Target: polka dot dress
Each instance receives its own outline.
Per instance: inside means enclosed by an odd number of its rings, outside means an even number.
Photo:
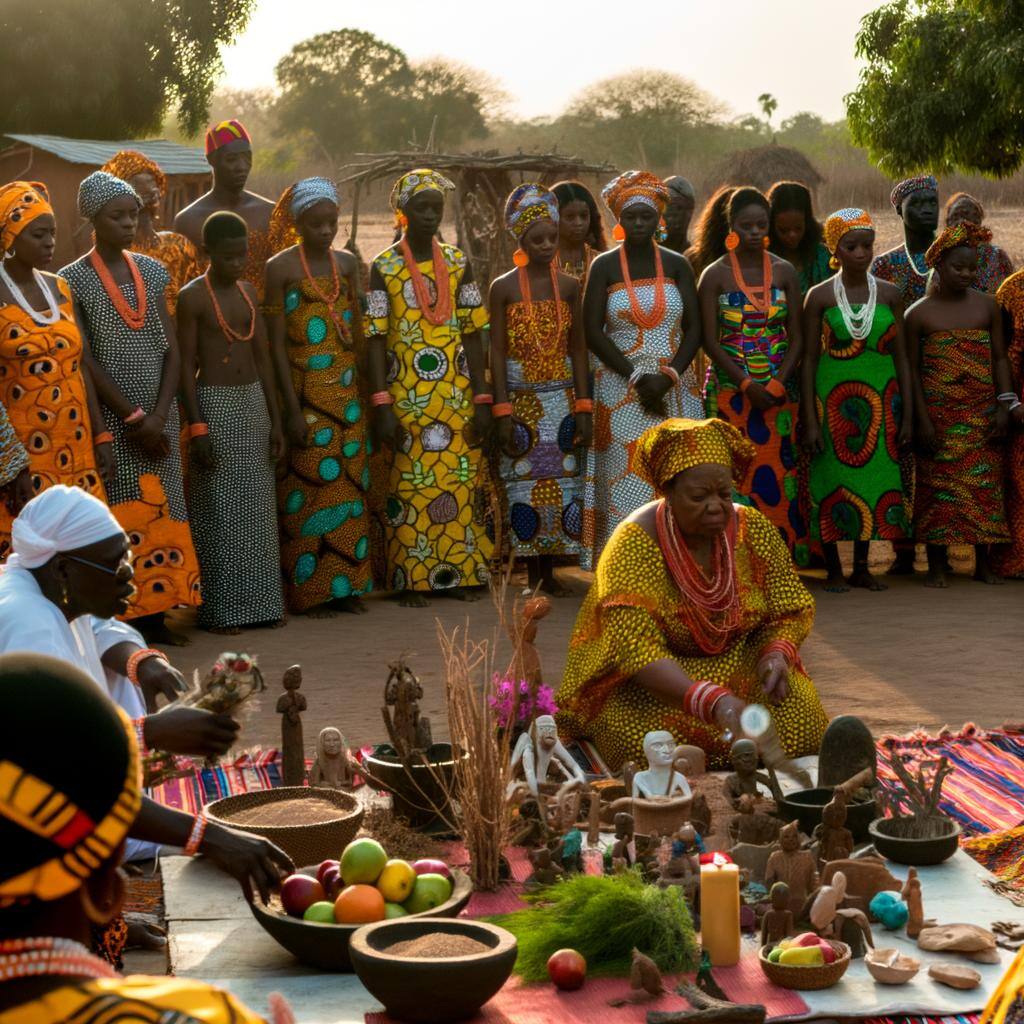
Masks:
[[[568,736],[592,739],[611,770],[617,770],[628,760],[643,762],[643,735],[658,728],[671,731],[677,742],[699,745],[709,754],[709,768],[726,767],[728,752],[716,731],[632,681],[633,676],[655,660],[676,659],[693,680],[710,680],[749,702],[766,702],[756,676],[756,665],[767,643],[781,638],[798,645],[806,638],[814,618],[813,598],[797,577],[784,542],[766,518],[755,510],[739,506],[735,556],[741,609],[740,624],[724,652],[709,657],[700,650],[675,609],[682,599],[667,570],[658,542],[633,521],[622,524],[609,540],[572,634],[566,670],[558,696],[560,729]],[[770,711],[784,748],[791,757],[817,752],[828,720],[812,682],[798,664],[791,672],[789,697]]]

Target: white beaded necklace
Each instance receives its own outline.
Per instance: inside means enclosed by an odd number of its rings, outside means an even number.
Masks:
[[[0,278],[11,293],[18,306],[37,324],[41,326],[53,325],[60,317],[60,309],[58,304],[40,271],[34,268],[32,272],[35,281],[46,300],[48,307],[48,313],[34,309],[28,302],[19,288],[8,273],[2,261],[0,261]]]
[[[872,329],[877,297],[877,283],[873,274],[867,273],[868,299],[855,313],[850,303],[842,279],[842,271],[833,277],[835,299],[845,326],[852,339],[860,341],[868,337]]]
[[[904,241],[903,248],[909,264],[915,275],[921,278],[927,278],[929,274],[929,270],[927,269],[923,272],[919,270],[913,255],[909,251],[906,241]]]
[[[0,943],[0,983],[29,977],[50,976],[64,976],[98,978],[114,978],[119,974],[107,963],[94,955],[84,946],[73,940],[64,938],[44,937],[6,940]]]

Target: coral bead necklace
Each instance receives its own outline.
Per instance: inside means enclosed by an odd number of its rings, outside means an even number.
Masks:
[[[131,253],[124,249],[121,254],[128,268],[136,296],[137,308],[133,309],[125,298],[106,264],[94,247],[89,254],[89,261],[122,320],[132,330],[141,330],[145,323],[147,306],[147,294],[145,284]]]
[[[436,238],[432,238],[432,255],[434,278],[437,295],[435,304],[431,305],[427,282],[419,268],[404,233],[400,245],[406,268],[410,276],[416,301],[422,316],[435,327],[446,323],[451,319],[452,309],[452,299],[450,285],[450,272],[442,250]]]
[[[346,333],[342,319],[335,307],[341,294],[342,286],[339,272],[333,251],[328,250],[328,257],[331,269],[332,279],[331,291],[327,293],[322,290],[310,269],[305,251],[304,244],[299,244],[299,251],[300,259],[305,279],[316,296],[324,303],[341,339],[345,341]]]
[[[746,296],[751,306],[760,313],[767,313],[770,309],[773,281],[772,264],[770,255],[766,249],[763,253],[762,282],[760,286],[754,286],[747,283],[744,277],[735,251],[729,251],[728,255],[733,275],[737,286]]]
[[[518,269],[518,280],[528,320],[535,331],[537,326],[527,269],[524,265]],[[562,305],[555,260],[550,265],[550,276],[552,293],[556,314],[556,328],[555,337],[557,343],[562,336],[563,316]]]
[[[230,359],[230,346],[236,342],[251,342],[254,336],[256,323],[256,310],[254,304],[246,292],[240,281],[235,282],[237,287],[250,312],[250,323],[247,333],[242,333],[234,330],[226,321],[215,293],[208,272],[203,275],[206,288],[212,304],[219,327],[228,344],[228,353],[221,362],[228,363]]]
[[[665,282],[659,246],[652,241],[655,269],[654,300],[650,312],[644,312],[637,295],[630,275],[625,245],[619,247],[620,266],[630,305],[630,318],[637,327],[648,330],[658,327],[664,318],[666,305]]]

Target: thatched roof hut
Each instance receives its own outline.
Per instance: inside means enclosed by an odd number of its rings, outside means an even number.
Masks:
[[[751,185],[766,193],[776,181],[795,181],[803,183],[814,194],[825,180],[801,151],[790,147],[771,144],[733,152],[715,166],[703,183],[704,194],[709,195],[723,184]]]

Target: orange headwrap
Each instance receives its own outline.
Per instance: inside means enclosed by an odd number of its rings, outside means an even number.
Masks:
[[[128,181],[136,174],[148,173],[155,179],[158,190],[162,196],[166,195],[167,185],[166,175],[156,163],[140,152],[133,150],[122,150],[103,165],[101,169],[123,180]]]
[[[44,214],[53,214],[46,186],[41,182],[13,181],[0,187],[0,253],[9,251],[18,235],[34,220]]]
[[[990,242],[992,237],[992,232],[988,229],[965,221],[946,227],[932,243],[925,254],[925,262],[928,267],[934,268],[946,252],[961,246],[977,249],[979,245]]]
[[[742,481],[755,454],[754,445],[744,437],[737,428],[720,419],[697,420],[673,418],[647,430],[638,440],[633,459],[633,470],[659,493],[664,493],[664,486],[681,472],[699,465],[710,464],[723,465],[730,468],[733,479],[737,484]]]
[[[663,213],[669,197],[669,190],[663,181],[655,175],[647,171],[629,170],[621,174],[606,185],[600,195],[618,221],[624,209],[636,203],[642,203],[656,210],[659,215]]]

